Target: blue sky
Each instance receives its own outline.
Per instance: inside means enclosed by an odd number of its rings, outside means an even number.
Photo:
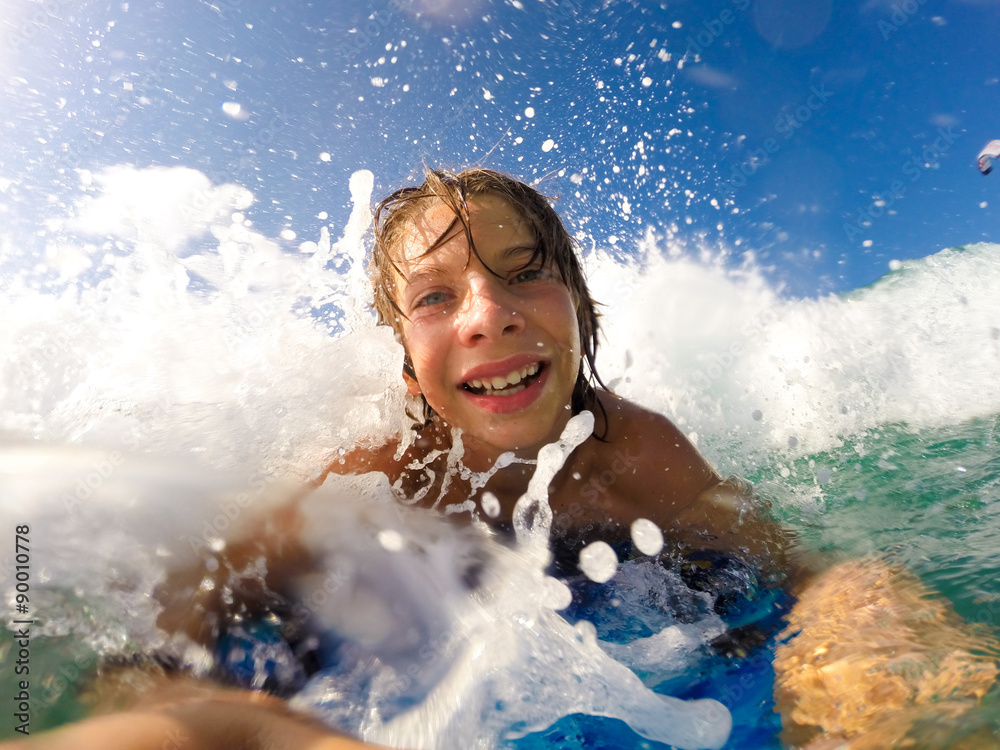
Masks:
[[[70,211],[81,190],[80,172],[117,164],[190,166],[250,188],[258,198],[251,217],[262,232],[296,231],[290,250],[328,223],[336,237],[349,214],[348,176],[358,168],[373,170],[376,197],[412,179],[421,165],[480,163],[538,180],[583,240],[629,253],[650,226],[686,251],[725,247],[736,265],[749,253],[788,294],[809,296],[865,286],[886,273],[890,260],[922,257],[947,246],[996,239],[1000,212],[1000,175],[980,176],[974,158],[988,139],[999,137],[1000,1],[870,0],[866,2],[731,0],[674,3],[572,0],[368,0],[279,4],[242,0],[147,3],[0,0],[2,146],[0,152],[0,221],[27,248],[57,239],[44,219]]]

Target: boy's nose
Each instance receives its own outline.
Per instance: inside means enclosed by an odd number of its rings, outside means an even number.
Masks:
[[[511,295],[501,288],[497,279],[475,279],[470,285],[460,325],[460,335],[465,343],[474,343],[483,340],[495,340],[523,329],[524,325],[524,318],[513,303]]]

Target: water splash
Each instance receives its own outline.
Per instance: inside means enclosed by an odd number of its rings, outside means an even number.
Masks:
[[[341,450],[405,431],[401,352],[388,329],[373,326],[363,268],[363,228],[369,220],[370,174],[359,173],[350,184],[355,210],[339,242],[328,234],[290,249],[256,231],[246,215],[252,195],[235,185],[213,185],[195,170],[138,170],[120,167],[87,177],[72,217],[52,217],[60,232],[41,258],[20,258],[14,238],[0,239],[0,312],[7,323],[0,335],[7,357],[0,365],[0,430],[44,445],[41,459],[11,448],[16,465],[3,469],[5,518],[38,522],[53,636],[71,634],[98,652],[163,645],[146,592],[162,577],[167,560],[192,553],[191,539],[210,544],[274,500],[280,480],[296,484],[314,475]],[[1000,356],[1000,314],[993,291],[1000,282],[996,246],[979,245],[903,265],[880,283],[843,298],[784,300],[751,265],[736,271],[675,255],[651,240],[631,265],[596,251],[588,259],[595,298],[610,304],[599,365],[619,393],[670,414],[725,471],[741,472],[774,451],[814,451],[848,434],[895,421],[917,426],[1000,412],[992,381]],[[299,697],[331,721],[375,740],[417,746],[489,746],[502,736],[530,732],[573,710],[619,716],[648,736],[708,747],[713,737],[683,732],[701,720],[670,719],[666,703],[608,653],[647,677],[682,669],[721,626],[710,616],[688,627],[667,623],[652,637],[619,648],[598,642],[586,625],[571,628],[556,612],[567,592],[543,575],[549,522],[541,488],[587,429],[584,416],[543,459],[520,513],[521,544],[516,550],[400,516],[398,503],[350,505],[349,497],[389,497],[387,488],[323,489],[313,497],[319,537],[309,541],[329,562],[318,581],[302,580],[304,602],[337,577],[337,606],[316,606],[314,614],[330,628],[356,637],[350,670],[317,678]],[[462,560],[489,560],[482,582],[470,592]],[[718,707],[685,706],[721,729]],[[180,457],[179,471],[141,455]],[[468,695],[466,716],[455,713],[453,696]],[[367,674],[374,693],[349,692]],[[506,631],[494,626],[497,611],[510,617]],[[194,649],[187,657],[193,664],[208,657]],[[68,453],[53,444],[86,444]]]
[[[724,473],[744,474],[776,453],[809,454],[838,446],[844,436],[857,435],[886,424],[902,424],[917,430],[1000,413],[1000,390],[985,387],[1000,366],[1000,301],[992,291],[1000,282],[1000,255],[997,244],[982,244],[946,250],[920,260],[905,262],[873,286],[844,295],[813,299],[784,299],[753,265],[734,269],[721,262],[674,255],[650,234],[634,259],[625,265],[595,251],[587,260],[594,298],[611,306],[602,319],[606,336],[597,361],[603,377],[618,393],[672,417]]]
[[[368,313],[361,236],[370,219],[371,173],[351,180],[355,209],[342,240],[333,244],[326,233],[309,253],[290,253],[256,231],[243,214],[253,196],[235,185],[214,186],[196,170],[114,168],[93,178],[97,195],[84,194],[44,263],[5,263],[0,312],[9,323],[0,334],[10,356],[0,363],[0,430],[50,441],[80,442],[194,457],[204,464],[257,474],[307,476],[322,465],[323,456],[365,440],[378,440],[404,429],[401,354],[389,330],[375,328]]]

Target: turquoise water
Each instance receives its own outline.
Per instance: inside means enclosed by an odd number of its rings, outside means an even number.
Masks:
[[[849,439],[837,450],[800,458],[786,465],[793,473],[784,479],[772,469],[755,478],[764,493],[795,498],[799,502],[781,502],[779,515],[810,548],[858,558],[877,551],[889,554],[947,597],[965,619],[996,627],[1000,622],[1000,546],[1000,418],[994,416],[914,433],[899,425],[889,425]]]

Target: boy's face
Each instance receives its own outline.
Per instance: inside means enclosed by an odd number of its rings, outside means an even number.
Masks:
[[[431,407],[449,424],[462,430],[469,448],[477,442],[490,453],[518,450],[529,453],[558,438],[570,415],[570,401],[582,359],[575,300],[554,267],[526,266],[536,244],[531,226],[502,196],[484,195],[469,199],[470,225],[476,250],[495,275],[472,254],[462,226],[458,221],[438,249],[426,252],[456,218],[449,208],[439,202],[417,216],[399,249],[398,265],[406,278],[397,279],[396,302],[408,318],[402,321],[402,336],[414,367],[416,381],[408,380],[411,392],[422,393]]]

